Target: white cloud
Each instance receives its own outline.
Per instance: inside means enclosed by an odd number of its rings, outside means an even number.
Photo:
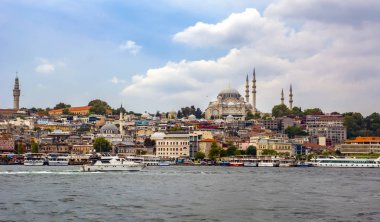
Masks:
[[[58,67],[64,67],[65,65],[65,63],[61,61],[58,61],[54,63],[53,62],[49,62],[49,60],[44,58],[38,58],[36,59],[39,64],[36,66],[35,71],[38,73],[45,74],[49,74],[53,73],[56,69]]]
[[[55,66],[53,64],[45,63],[47,64],[42,64],[38,65],[35,69],[36,72],[44,74],[49,74],[55,71]]]
[[[127,51],[132,54],[135,55],[141,50],[142,46],[141,46],[137,44],[136,43],[136,42],[129,40],[124,42],[119,46],[119,49],[122,51]]]
[[[285,20],[280,21],[273,15],[275,7],[279,15],[281,10],[275,4],[284,5],[288,2],[287,7],[292,8],[291,2],[283,0],[268,7],[268,12],[261,15],[254,9],[247,9],[243,12],[233,14],[219,23],[214,24],[198,23],[174,35],[173,40],[197,47],[222,46],[230,47],[228,54],[214,60],[209,60],[170,62],[160,68],[148,70],[146,74],[134,76],[132,83],[125,88],[123,92],[126,97],[144,101],[152,98],[150,106],[161,110],[170,109],[177,103],[179,107],[186,105],[196,105],[205,109],[209,101],[215,99],[218,92],[229,83],[243,94],[245,76],[256,65],[258,96],[258,108],[269,113],[271,108],[280,102],[281,87],[286,91],[293,82],[294,104],[303,108],[314,107],[320,107],[326,111],[359,111],[365,113],[373,112],[380,109],[380,105],[370,101],[376,101],[380,93],[379,84],[380,62],[380,43],[377,38],[380,34],[380,23],[375,20],[364,19],[353,23],[349,22],[351,17],[347,18],[347,22],[330,22],[325,19],[305,19],[296,28]],[[297,13],[308,5],[295,0],[293,12]],[[323,10],[330,15],[334,9],[315,7],[314,10]],[[292,18],[291,12],[287,9],[286,17]],[[146,103],[136,104],[142,110]],[[364,9],[362,5],[359,9],[364,13],[370,9]],[[353,7],[358,4],[348,1],[354,5],[344,7]],[[345,15],[341,15],[340,19],[344,20]],[[323,12],[312,12],[318,14]]]
[[[127,82],[125,80],[121,79],[117,78],[119,77],[113,76],[111,80],[109,81],[114,84],[117,84],[122,83],[120,84]]]

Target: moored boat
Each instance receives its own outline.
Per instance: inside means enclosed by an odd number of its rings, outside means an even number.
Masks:
[[[27,166],[43,166],[46,162],[46,155],[43,153],[26,153],[24,157],[24,165]]]
[[[333,156],[326,158],[317,158],[315,159],[311,162],[313,166],[318,167],[329,167],[348,168],[380,168],[380,157],[376,159],[371,159],[351,158],[337,158]]]
[[[246,159],[248,160],[244,160],[243,165],[245,167],[258,167],[258,163],[259,163],[257,159]]]
[[[81,166],[81,170],[85,172],[98,171],[140,171],[147,166],[143,163],[138,163],[127,159],[121,158],[117,156],[103,156],[92,164],[86,164]]]
[[[67,166],[69,163],[69,159],[68,154],[60,154],[52,153],[47,155],[47,161],[49,166]]]

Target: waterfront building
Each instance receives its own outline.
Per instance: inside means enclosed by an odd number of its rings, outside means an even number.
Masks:
[[[316,136],[317,137],[326,137],[327,140],[331,141],[332,145],[336,144],[341,143],[346,139],[347,135],[346,127],[344,125],[344,119],[342,115],[306,115],[306,130],[309,134],[310,137]]]
[[[76,154],[90,154],[94,149],[93,145],[87,144],[75,144],[77,145],[73,145],[72,144],[71,153]]]
[[[277,152],[278,154],[282,154],[291,156],[294,154],[293,145],[292,143],[283,140],[275,139],[259,139],[256,146],[257,150],[257,156],[262,156],[263,149],[264,150],[273,150]]]
[[[343,144],[340,145],[340,149],[339,149],[342,154],[365,154],[376,153],[380,153],[380,137],[357,137],[357,138],[350,140],[345,140]]]
[[[97,134],[96,137],[103,137],[108,140],[111,144],[114,142],[121,142],[122,140],[122,136],[119,132],[118,128],[115,125],[111,124],[106,124],[100,128],[100,133]]]
[[[187,133],[168,133],[163,136],[161,140],[161,138],[157,138],[156,141],[156,156],[164,158],[172,158],[185,157],[189,157],[190,155],[189,148],[190,150],[190,135]]]
[[[199,151],[204,153],[206,157],[207,158],[208,158],[209,152],[211,148],[212,144],[212,143],[216,143],[217,145],[221,147],[221,143],[220,145],[219,141],[213,139],[207,138],[208,139],[203,139],[199,141]]]
[[[15,151],[14,142],[13,138],[11,134],[1,133],[0,136],[0,153],[5,153],[9,152],[11,153]]]

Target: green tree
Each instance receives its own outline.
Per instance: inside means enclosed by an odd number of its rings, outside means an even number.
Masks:
[[[366,125],[366,124],[362,115],[362,114],[355,112],[348,112],[350,113],[345,113],[343,114],[344,120],[344,125],[347,129],[347,137],[351,139],[363,134],[364,129],[365,131]]]
[[[120,107],[116,109],[112,109],[112,115],[120,115],[120,112],[124,113],[128,113],[127,112],[124,107],[120,106],[122,107]]]
[[[17,146],[17,153],[20,155],[24,153],[23,150],[23,144],[22,143],[18,143]]]
[[[286,116],[290,114],[290,111],[286,105],[282,104],[278,105],[277,105],[272,108],[272,116],[277,117],[281,117]]]
[[[278,154],[275,150],[269,149],[263,149],[261,154],[265,156],[277,156]]]
[[[99,99],[94,99],[96,100],[93,100],[87,105],[92,106],[89,112],[100,115],[104,115],[108,112],[106,111],[112,108],[107,104],[108,103]]]
[[[37,143],[33,142],[31,144],[31,152],[34,153],[38,153],[39,151],[39,145]]]
[[[55,109],[61,109],[70,108],[71,106],[71,105],[63,103],[64,102],[61,102],[57,104],[54,108]]]
[[[369,131],[370,131],[372,136],[380,136],[380,114],[375,112],[365,118],[366,126]]]
[[[324,114],[320,108],[310,108],[312,109],[307,109],[304,111],[304,115],[322,115]]]
[[[222,149],[220,148],[214,141],[211,146],[211,148],[209,152],[208,158],[209,158],[215,161],[216,159],[220,157],[220,153]]]
[[[69,110],[69,108],[64,108],[63,112],[61,113],[64,115],[71,115],[72,114]]]
[[[304,131],[301,127],[297,126],[290,126],[285,129],[285,133],[287,134],[289,138],[293,138],[297,135],[301,136],[305,136],[309,134],[308,133]]]
[[[197,119],[201,119],[202,117],[202,112],[200,108],[197,108],[194,115],[195,115]]]
[[[195,153],[194,158],[198,160],[203,160],[205,157],[205,153],[199,151]]]
[[[291,113],[292,115],[301,117],[304,116],[304,113],[303,113],[301,108],[299,107],[293,107],[293,110],[292,108]]]
[[[255,117],[250,110],[247,114],[245,119],[247,120],[251,120],[255,118]]]
[[[233,146],[230,146],[227,150],[227,156],[231,156],[235,155],[236,151],[237,151],[237,147]]]
[[[257,151],[256,147],[251,145],[251,146],[248,147],[246,151],[246,154],[249,155],[256,156],[257,155]]]
[[[146,138],[144,141],[144,146],[147,147],[153,147],[155,145],[155,141],[150,139],[151,138]]]
[[[103,137],[100,137],[96,138],[93,144],[93,146],[97,153],[98,152],[107,152],[111,151],[112,147],[108,140],[107,140]]]

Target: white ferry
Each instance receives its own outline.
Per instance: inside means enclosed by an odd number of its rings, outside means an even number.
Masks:
[[[26,153],[24,157],[24,165],[27,166],[43,166],[45,164],[46,160],[46,155],[43,153]]]
[[[279,160],[271,157],[267,158],[269,157],[265,157],[260,159],[259,158],[258,167],[279,167],[280,165],[280,164]]]
[[[103,156],[92,164],[88,164],[84,165],[81,166],[81,170],[85,172],[98,171],[141,171],[146,165],[142,163],[138,163],[127,159],[121,158],[117,156]]]
[[[285,158],[283,159],[279,159],[279,167],[295,167],[296,165],[296,163],[294,159]]]
[[[61,154],[51,153],[47,155],[47,159],[49,167],[50,166],[67,166],[69,163],[69,159],[68,154]]]
[[[332,157],[324,158],[317,158],[312,161],[311,164],[316,167],[332,167],[351,168],[379,168],[380,166],[380,157],[376,159],[369,159],[349,158],[338,158],[331,156]]]
[[[246,167],[258,167],[259,161],[256,159],[246,159],[244,160],[243,161],[243,166]]]

